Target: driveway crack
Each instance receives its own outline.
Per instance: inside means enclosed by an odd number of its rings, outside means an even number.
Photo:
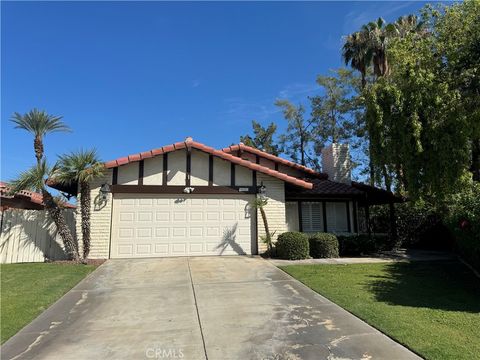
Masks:
[[[197,316],[199,326],[203,345],[205,357],[206,360],[208,360],[208,357],[206,348],[204,335],[198,307],[195,289],[189,260],[189,257],[187,257],[187,261],[192,289],[194,300]]]

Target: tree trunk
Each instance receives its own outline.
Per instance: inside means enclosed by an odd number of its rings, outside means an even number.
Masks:
[[[67,225],[62,210],[55,201],[52,196],[47,190],[43,189],[42,191],[43,199],[45,207],[53,220],[57,228],[58,232],[61,237],[68,257],[72,259],[77,262],[79,261],[78,245],[72,235],[70,230]]]
[[[44,150],[42,139],[40,136],[36,136],[34,139],[34,150],[38,165],[39,164],[43,156]]]
[[[480,181],[480,139],[474,139],[472,142],[472,161],[471,170],[473,174],[473,180],[476,181]]]
[[[385,186],[387,191],[391,192],[391,179],[388,173],[388,171],[386,165],[383,165],[382,168],[382,170],[384,178]]]
[[[268,250],[271,254],[272,248],[272,244],[271,235],[269,229],[269,227],[265,211],[264,210],[263,206],[259,207],[259,208],[263,222],[266,234],[267,244]]]
[[[88,182],[82,182],[80,185],[81,198],[80,199],[81,221],[82,236],[83,250],[83,259],[87,259],[90,249],[90,208],[91,204],[90,187]]]

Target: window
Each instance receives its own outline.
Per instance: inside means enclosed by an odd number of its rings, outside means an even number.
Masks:
[[[339,233],[348,232],[347,210],[347,206],[345,202],[327,202],[326,204],[327,224],[327,228],[328,232]]]
[[[321,202],[301,202],[302,216],[302,228],[303,232],[324,232],[323,215],[323,208]]]

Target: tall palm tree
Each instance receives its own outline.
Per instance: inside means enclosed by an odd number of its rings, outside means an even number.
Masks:
[[[64,217],[62,209],[59,204],[49,192],[46,188],[45,181],[52,173],[45,159],[41,159],[40,162],[29,169],[21,173],[17,179],[11,182],[11,193],[15,193],[24,190],[30,190],[39,192],[42,194],[45,207],[55,224],[62,239],[66,253],[69,257],[78,262],[79,260],[78,245],[73,237]]]
[[[393,31],[395,36],[402,38],[406,37],[408,34],[413,33],[422,35],[426,33],[426,28],[424,22],[419,20],[418,16],[412,14],[410,15],[402,16],[397,19],[394,23],[387,26],[387,30],[391,32]]]
[[[367,71],[372,61],[372,52],[369,46],[368,38],[365,33],[361,32],[356,32],[349,35],[344,38],[344,44],[342,50],[342,56],[347,66],[349,63],[352,68],[360,72],[361,76],[361,81],[362,89],[365,88],[366,84]]]
[[[30,112],[23,114],[16,112],[12,115],[11,121],[16,124],[15,128],[23,129],[34,135],[34,149],[38,165],[40,163],[44,153],[43,139],[45,135],[55,132],[67,132],[71,130],[62,120],[62,116],[49,115],[46,111],[34,108]]]
[[[385,20],[380,17],[377,20],[362,26],[361,33],[365,36],[368,48],[372,55],[374,75],[378,78],[389,74],[389,68],[387,56],[387,49],[388,43],[392,36],[391,37],[390,27],[387,27]]]
[[[83,254],[83,258],[87,259],[90,249],[90,209],[91,205],[90,186],[90,181],[103,175],[104,171],[104,164],[99,159],[95,150],[82,150],[59,156],[59,160],[55,167],[53,176],[55,181],[67,185],[77,183],[80,188],[81,230],[82,228]]]

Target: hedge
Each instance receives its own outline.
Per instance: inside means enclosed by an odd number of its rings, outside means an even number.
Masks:
[[[310,250],[310,256],[314,258],[334,258],[339,257],[339,243],[336,235],[329,233],[317,233],[310,236],[309,240]]]
[[[279,235],[276,244],[276,248],[277,254],[281,259],[296,260],[305,259],[309,257],[309,240],[307,235],[303,233],[297,232],[286,232]]]
[[[339,247],[339,251],[341,256],[356,256],[374,253],[378,251],[385,250],[391,250],[391,244],[387,235],[378,235],[358,234],[355,235],[346,235],[338,236]]]

